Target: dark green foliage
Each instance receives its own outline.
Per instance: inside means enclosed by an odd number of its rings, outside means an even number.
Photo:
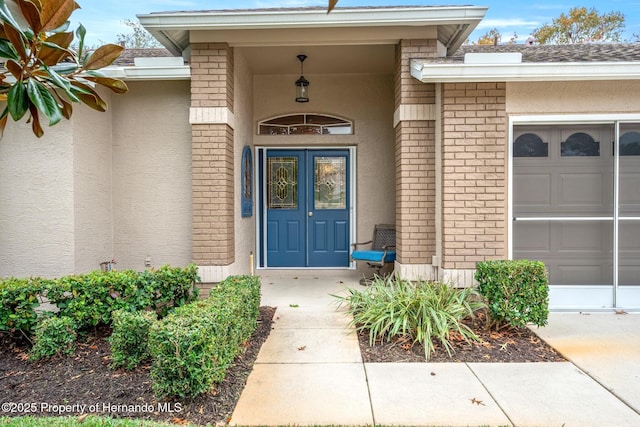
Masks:
[[[43,280],[38,278],[30,279],[22,279],[10,278],[0,282],[0,331],[9,332],[13,334],[20,331],[28,335],[34,330],[38,319],[36,308],[40,305],[40,301],[39,297],[45,287],[49,286],[49,282]]]
[[[109,338],[109,342],[111,349],[111,368],[123,367],[126,369],[131,369],[135,367],[142,361],[149,357],[148,344],[148,340],[149,330],[152,324],[157,321],[157,316],[155,312],[145,311],[131,312],[122,309],[113,312],[112,317],[112,333]]]
[[[42,358],[49,357],[59,354],[70,354],[75,350],[75,346],[77,335],[75,322],[71,318],[65,317],[47,317],[40,320],[36,326],[34,344],[30,352],[29,360],[38,360]]]
[[[183,269],[165,266],[157,270],[140,272],[126,271],[95,271],[86,275],[63,277],[52,288],[48,289],[47,295],[60,309],[61,314],[74,318],[81,327],[110,323],[112,311],[120,309],[131,311],[151,309],[163,317],[172,307],[184,304],[197,299],[197,289],[195,285],[197,278],[197,266],[192,264]]]
[[[348,313],[353,316],[352,324],[360,331],[368,331],[371,346],[378,340],[390,341],[396,337],[409,337],[414,343],[419,342],[424,346],[426,359],[434,351],[436,339],[451,355],[451,345],[449,341],[454,333],[468,341],[478,339],[471,329],[461,321],[485,305],[477,297],[476,293],[472,288],[458,289],[438,282],[419,282],[415,283],[392,276],[385,279],[377,278],[366,290],[347,289],[348,295],[344,297],[338,297],[340,301],[348,304]]]
[[[525,326],[528,322],[540,326],[547,325],[548,311],[548,279],[544,264],[538,261],[520,260],[495,260],[476,263],[477,270],[475,277],[479,284],[478,290],[487,300],[490,325],[497,328],[507,326],[516,327]]]
[[[260,282],[257,277],[235,276],[226,279],[213,289],[209,298],[177,308],[163,320],[152,325],[149,336],[149,348],[153,361],[151,371],[154,392],[158,397],[176,396],[183,397],[194,396],[209,391],[214,384],[222,381],[235,356],[240,352],[243,343],[251,336],[257,325],[260,302]]]
[[[39,278],[21,279],[9,279],[0,281],[0,331],[14,332],[19,331],[28,336],[32,334],[37,320],[36,308],[40,305],[39,300],[45,297],[59,309],[59,315],[72,318],[80,329],[101,324],[110,324],[112,312],[119,309],[130,311],[143,310],[152,310],[163,316],[174,307],[188,303],[197,299],[198,289],[194,286],[198,280],[196,264],[192,264],[184,268],[177,268],[165,266],[157,270],[139,272],[129,271],[96,271],[83,275],[63,277],[55,280],[44,280]]]

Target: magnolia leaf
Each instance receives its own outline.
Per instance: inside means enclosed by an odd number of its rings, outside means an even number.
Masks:
[[[79,5],[73,0],[47,0],[42,6],[40,17],[42,27],[42,31],[52,31],[60,27],[68,21],[73,11],[79,8]]]
[[[49,67],[56,70],[55,71],[62,75],[64,75],[72,73],[78,70],[78,65],[74,63],[68,62],[64,62],[53,65]]]
[[[69,80],[69,81],[71,85],[71,90],[76,94],[81,94],[79,93],[88,94],[92,94],[96,92],[88,85],[73,79]]]
[[[21,59],[12,44],[8,40],[0,39],[0,58],[13,59],[17,61]]]
[[[62,115],[68,120],[71,118],[73,110],[72,104],[61,98],[59,98],[60,103],[61,101],[62,107]]]
[[[86,75],[83,75],[82,78],[94,82],[103,86],[109,89],[118,94],[126,93],[128,90],[126,83],[121,80],[112,78]]]
[[[0,117],[0,139],[2,139],[4,132],[8,119],[8,109],[6,106]]]
[[[86,61],[83,65],[83,68],[89,70],[94,70],[102,68],[112,64],[120,55],[124,49],[122,46],[113,44],[107,44],[100,47],[88,57]]]
[[[76,95],[80,100],[83,103],[93,109],[104,113],[107,109],[107,105],[105,101],[89,86],[72,79],[71,84],[72,85],[71,89]]]
[[[0,0],[0,20],[7,24],[15,29],[19,29],[21,28],[17,21],[16,21],[7,5],[5,0]]]
[[[29,0],[17,0],[21,11],[30,28],[32,29],[34,33],[39,33],[41,28],[40,11],[35,3]]]
[[[338,2],[338,0],[329,0],[328,2],[328,6],[327,13],[329,13],[334,9]]]
[[[86,34],[86,30],[85,28],[81,23],[76,30],[76,36],[78,37],[79,41],[78,53],[77,54],[78,58],[82,58],[83,56],[84,45],[84,41]]]
[[[61,110],[63,117],[67,119],[68,120],[70,119],[72,115],[73,109],[71,102],[70,102],[63,98],[59,91],[53,91],[54,96],[55,96],[60,103],[61,105]],[[68,96],[71,92],[65,92]],[[75,102],[81,102],[76,97],[77,101]],[[76,96],[72,94],[74,97]]]
[[[9,41],[13,46],[21,59],[26,62],[28,61],[28,57],[25,46],[26,37],[22,31],[16,29],[9,25],[5,25],[5,32]]]
[[[43,136],[44,132],[40,124],[39,115],[37,108],[33,105],[30,105],[29,108],[31,114],[32,124],[32,133],[39,138]]]
[[[10,59],[6,62],[5,66],[17,80],[21,80],[23,75],[23,67],[16,61],[12,59]]]
[[[38,58],[47,65],[51,66],[60,62],[68,56],[72,55],[67,49],[73,40],[74,37],[72,32],[61,32],[52,35],[46,39],[37,55]]]
[[[29,102],[25,85],[22,81],[17,81],[10,89],[8,93],[7,106],[9,113],[14,121],[19,121],[26,113],[29,107]]]
[[[70,81],[60,76],[56,71],[51,68],[44,66],[43,69],[44,78],[48,80],[51,84],[64,90],[65,94],[68,96],[71,101],[76,102],[80,102],[80,100],[72,91],[71,85]]]
[[[53,44],[58,46],[63,49],[68,49],[71,44],[73,40],[74,36],[73,32],[59,32],[53,34],[45,39],[44,42]]]
[[[33,79],[29,79],[27,83],[27,92],[32,104],[49,118],[49,125],[52,126],[58,123],[63,118],[61,108],[53,96],[49,91],[45,85]]]

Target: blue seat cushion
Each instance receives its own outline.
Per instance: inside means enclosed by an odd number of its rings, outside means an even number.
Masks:
[[[396,251],[387,251],[386,256],[384,256],[384,251],[366,250],[353,251],[351,257],[355,261],[360,261],[375,262],[379,263],[383,262],[383,255],[384,257],[384,262],[391,262],[395,261],[396,257]]]

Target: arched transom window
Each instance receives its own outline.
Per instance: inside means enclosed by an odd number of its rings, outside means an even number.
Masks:
[[[318,114],[296,114],[292,115],[280,116],[261,121],[258,127],[258,135],[325,135],[348,134],[353,134],[353,122],[340,117]]]

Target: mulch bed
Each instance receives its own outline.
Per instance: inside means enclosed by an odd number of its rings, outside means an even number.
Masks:
[[[436,344],[436,351],[430,355],[428,362],[469,362],[474,363],[481,362],[562,362],[564,358],[529,329],[525,327],[499,330],[501,331],[485,330],[485,320],[486,312],[478,312],[475,318],[471,318],[464,321],[478,336],[481,341],[469,344],[462,339],[452,340],[453,351],[451,357],[440,343]],[[412,346],[410,341],[400,339],[390,342],[376,342],[374,346],[369,346],[369,334],[362,331],[359,335],[360,348],[364,362],[426,362],[423,345],[417,344]]]
[[[79,343],[73,356],[61,356],[32,363],[27,360],[27,346],[3,345],[0,349],[0,403],[12,402],[23,404],[36,403],[34,416],[58,415],[53,406],[44,408],[40,404],[59,405],[97,405],[99,415],[142,418],[180,423],[185,420],[200,425],[222,423],[230,418],[260,349],[270,332],[275,308],[261,307],[258,327],[249,341],[244,352],[236,358],[225,379],[213,392],[196,398],[164,402],[159,406],[151,388],[150,365],[142,365],[130,371],[109,369],[110,351],[106,338],[110,333],[109,328],[100,328],[83,343]],[[9,413],[3,409],[1,415],[27,415],[25,411]],[[13,409],[19,409],[16,404]]]
[[[33,363],[27,360],[27,347],[3,342],[0,351],[0,403],[37,403],[37,410],[32,415],[42,416],[57,415],[51,407],[45,410],[39,405],[97,405],[97,414],[118,417],[142,418],[180,423],[188,421],[195,424],[225,425],[230,418],[260,349],[270,332],[275,308],[261,306],[258,328],[247,343],[245,351],[236,360],[223,382],[210,393],[196,398],[161,402],[160,408],[151,388],[150,365],[146,364],[130,371],[109,369],[110,351],[106,338],[110,333],[109,328],[100,328],[80,343],[73,356],[61,356]],[[482,338],[480,343],[468,344],[462,340],[453,342],[455,353],[450,357],[440,344],[428,362],[549,362],[564,361],[562,357],[527,328],[510,329],[497,332],[484,330],[484,312],[477,317],[466,323]],[[360,345],[364,362],[426,362],[422,346],[410,344],[401,340],[369,346],[368,335],[359,334]],[[0,415],[26,415],[28,411],[4,412]],[[131,410],[129,405],[138,405],[138,410]]]

